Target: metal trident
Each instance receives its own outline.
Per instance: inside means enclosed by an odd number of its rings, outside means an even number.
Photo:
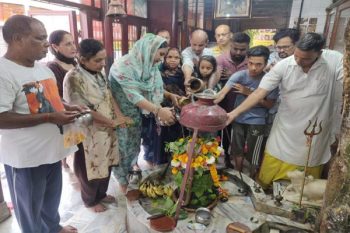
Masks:
[[[318,125],[318,118],[316,118],[316,119],[312,127],[313,128],[310,128],[312,123],[310,119],[307,127],[304,131],[304,135],[307,137],[307,141],[308,151],[307,158],[305,164],[304,170],[302,183],[300,196],[299,199],[299,208],[301,208],[302,197],[303,195],[305,182],[306,172],[308,166],[311,149],[312,142],[313,136],[320,134],[322,131],[322,120]]]
[[[308,140],[308,144],[306,145],[310,146],[312,141],[313,136],[320,134],[322,131],[322,121],[320,121],[319,126],[318,123],[318,119],[317,117],[313,125],[311,131],[310,128],[310,127],[312,123],[310,119],[309,122],[309,123],[307,127],[304,131],[304,135],[306,135]],[[318,125],[318,131],[316,130],[317,126]],[[309,129],[310,131],[308,131]],[[309,149],[310,151],[310,148]]]

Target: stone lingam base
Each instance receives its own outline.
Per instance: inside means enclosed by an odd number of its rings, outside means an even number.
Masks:
[[[195,221],[195,213],[188,213],[188,218],[178,221],[176,228],[172,232],[184,233],[193,232],[226,232],[226,227],[233,222],[238,222],[245,225],[253,232],[261,233],[270,232],[270,229],[278,229],[279,225],[292,229],[300,229],[300,232],[307,232],[312,230],[311,224],[302,224],[292,221],[284,216],[290,212],[289,207],[282,199],[282,206],[276,206],[271,196],[265,195],[262,189],[259,189],[255,182],[246,175],[242,174],[243,183],[238,172],[234,170],[226,170],[225,174],[229,176],[229,180],[222,183],[223,188],[228,189],[230,195],[228,201],[223,203],[219,201],[217,206],[211,212],[212,216],[211,223],[202,230],[191,230]],[[127,201],[127,214],[126,218],[128,232],[133,233],[139,233],[158,232],[150,228],[150,222],[147,218],[151,216],[147,211],[151,201],[149,198],[141,198],[138,200]],[[153,179],[163,172],[163,168],[145,171],[143,173],[143,180],[150,178]],[[257,208],[263,211],[267,209],[266,213],[257,211]],[[135,186],[129,189],[138,188]],[[283,216],[278,216],[279,212]],[[243,192],[246,191],[247,195]]]

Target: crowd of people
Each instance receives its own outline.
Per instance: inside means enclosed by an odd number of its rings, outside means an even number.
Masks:
[[[299,32],[294,29],[279,29],[274,37],[276,51],[272,52],[265,46],[249,47],[251,39],[245,32],[232,33],[228,25],[220,25],[215,29],[216,47],[207,48],[208,36],[203,29],[195,29],[189,37],[190,46],[181,51],[177,48],[170,48],[170,33],[163,29],[154,34],[146,34],[136,42],[130,51],[111,66],[107,77],[104,72],[106,51],[102,43],[94,39],[84,39],[76,46],[70,32],[56,30],[48,36],[43,23],[36,19],[16,14],[8,19],[3,28],[3,36],[8,45],[7,52],[0,60],[0,127],[1,131],[0,162],[4,164],[16,217],[22,231],[35,233],[46,232],[72,233],[78,231],[72,226],[59,226],[60,219],[58,211],[62,187],[62,167],[68,167],[65,157],[74,153],[74,171],[80,183],[82,200],[86,206],[96,213],[106,211],[105,203],[115,202],[115,197],[106,194],[110,176],[115,176],[123,193],[127,192],[128,184],[138,181],[129,179],[129,173],[141,170],[137,163],[142,145],[145,159],[152,166],[166,163],[171,160],[164,148],[166,142],[173,141],[186,134],[186,130],[177,121],[175,116],[180,107],[179,100],[191,94],[190,81],[200,79],[205,89],[214,89],[217,93],[215,101],[227,111],[227,127],[220,133],[225,151],[225,166],[242,171],[245,159],[250,166],[250,176],[267,189],[274,180],[285,179],[288,171],[303,168],[306,152],[304,130],[309,120],[322,119],[322,133],[313,140],[311,157],[307,172],[317,178],[321,176],[322,168],[330,159],[330,145],[335,141],[340,129],[342,81],[342,54],[324,49],[325,39],[317,33],[307,33],[300,38]],[[78,117],[88,113],[92,115],[92,123],[86,127],[86,139],[81,143],[68,149],[63,146],[63,126],[73,123]],[[56,58],[45,65],[36,62],[45,57],[49,49]]]

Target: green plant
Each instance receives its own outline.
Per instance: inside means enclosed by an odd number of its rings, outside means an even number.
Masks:
[[[167,198],[161,198],[153,200],[152,205],[154,209],[152,210],[155,211],[155,212],[165,214],[166,216],[170,216],[170,217],[175,215],[176,210],[178,202],[174,202],[170,197],[165,197]],[[188,216],[187,212],[183,210],[180,210],[179,219],[186,219]]]

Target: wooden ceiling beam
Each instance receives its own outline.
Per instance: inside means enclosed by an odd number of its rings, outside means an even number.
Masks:
[[[93,6],[89,6],[84,4],[81,4],[69,1],[63,0],[35,0],[38,1],[53,4],[64,6],[66,6],[76,8],[83,11],[89,11],[92,17],[95,18],[101,19],[102,14],[102,10],[99,8]]]

